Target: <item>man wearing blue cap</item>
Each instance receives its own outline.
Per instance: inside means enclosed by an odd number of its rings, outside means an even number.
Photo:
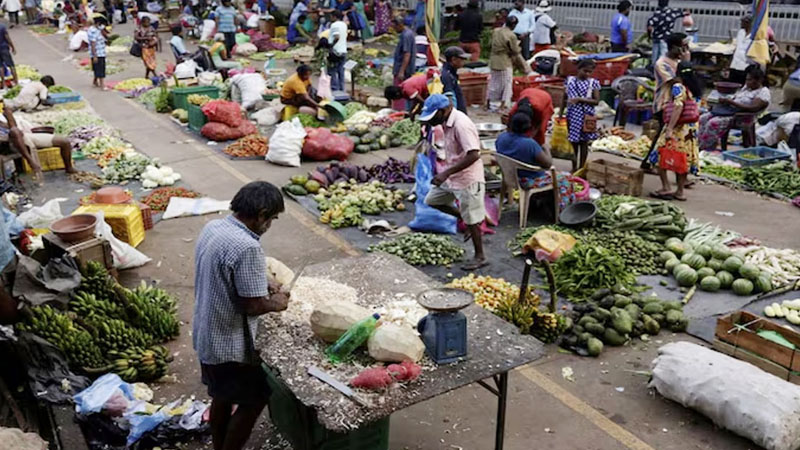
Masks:
[[[485,188],[484,167],[479,155],[480,143],[477,128],[467,115],[453,107],[451,100],[443,94],[434,94],[426,99],[418,120],[432,126],[442,125],[444,130],[445,150],[445,169],[435,175],[432,181],[433,185],[425,199],[425,203],[445,213],[456,217],[464,222],[468,230],[468,238],[472,238],[475,254],[474,260],[462,268],[468,271],[475,270],[488,264],[484,256],[480,226],[486,215],[484,203]],[[456,199],[459,204],[457,209],[453,203]]]

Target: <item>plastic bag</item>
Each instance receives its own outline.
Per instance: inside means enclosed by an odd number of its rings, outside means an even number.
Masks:
[[[537,260],[540,255],[538,252],[542,252],[550,261],[555,261],[564,252],[568,251],[573,248],[576,243],[576,239],[572,236],[568,234],[549,229],[540,229],[527,240],[523,246],[523,253],[527,254],[533,251],[537,252]]]
[[[553,118],[553,128],[550,147],[553,153],[560,154],[573,154],[573,148],[568,139],[567,118]]]
[[[407,225],[412,229],[416,231],[423,231],[441,233],[455,234],[457,219],[436,209],[425,204],[424,200],[428,193],[431,187],[431,181],[433,177],[433,167],[431,159],[434,156],[426,154],[418,154],[415,170],[415,191],[417,198],[415,201],[415,210],[414,219]]]
[[[199,71],[201,70],[198,64],[194,60],[190,59],[180,63],[176,65],[174,72],[174,76],[180,79],[192,78],[196,76]]]
[[[696,344],[685,342],[676,342],[659,347],[659,356],[652,362],[652,377],[648,387],[654,388],[663,396],[689,408],[694,409],[710,418],[715,424],[747,438],[760,446],[772,450],[792,450],[800,447],[800,410],[797,406],[800,401],[800,386],[787,382],[748,363]]]
[[[305,142],[302,148],[302,156],[315,161],[325,161],[333,159],[342,161],[346,160],[355,147],[353,141],[346,137],[332,133],[328,128],[305,128],[307,136]]]
[[[66,198],[55,198],[48,201],[41,206],[32,208],[29,210],[24,212],[18,216],[18,220],[26,228],[47,228],[51,223],[64,217],[60,209],[60,202],[66,201]]]
[[[319,77],[317,88],[317,95],[324,99],[333,99],[333,96],[331,88],[331,79],[326,71],[322,71]]]
[[[283,105],[280,104],[278,99],[276,99],[271,102],[269,106],[258,111],[252,114],[251,118],[255,120],[259,126],[271,126],[279,122]]]
[[[104,213],[100,211],[95,214],[98,218],[95,230],[95,236],[102,238],[110,242],[111,249],[114,263],[114,267],[120,269],[127,269],[141,266],[152,260],[150,258],[127,243],[118,239],[113,235],[111,227],[104,220]]]
[[[240,45],[251,42],[250,41],[250,36],[244,33],[236,33],[235,37],[235,41],[237,46]]]
[[[163,411],[159,411],[154,414],[148,415],[131,414],[126,416],[130,424],[129,434],[127,440],[127,445],[129,446],[136,442],[143,435],[149,431],[154,429],[170,417]]]
[[[270,138],[269,147],[265,160],[274,164],[295,167],[300,167],[300,157],[303,147],[303,142],[306,136],[306,132],[299,120],[295,118],[290,121],[279,124]]]
[[[216,29],[216,21],[207,19],[203,21],[201,34],[200,41],[207,41],[211,40],[215,33]]]
[[[193,198],[171,197],[162,218],[164,220],[178,217],[202,215],[212,213],[228,211],[230,206],[230,200],[221,201],[210,198]]]
[[[237,103],[225,100],[212,100],[205,104],[201,109],[210,122],[217,122],[222,123],[231,127],[238,127],[241,123],[243,119],[242,115],[241,106]]]
[[[241,94],[241,104],[245,109],[249,109],[257,102],[262,100],[262,96],[266,89],[266,80],[259,74],[253,73],[251,74],[239,74],[231,77],[231,82],[232,86],[236,86],[239,90]]]
[[[100,377],[96,380],[87,388],[74,396],[75,408],[76,413],[81,414],[97,413],[101,411],[109,400],[117,394],[120,393],[129,401],[133,400],[132,386],[124,381],[116,374],[112,373],[108,373]]]
[[[213,85],[218,82],[223,82],[222,77],[220,73],[216,72],[204,71],[199,74],[197,78],[198,78],[198,86],[209,86]]]

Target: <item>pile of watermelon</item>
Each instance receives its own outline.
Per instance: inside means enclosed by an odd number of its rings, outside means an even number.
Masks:
[[[689,287],[697,285],[702,291],[715,292],[721,289],[731,289],[736,295],[745,296],[755,293],[772,291],[773,287],[770,275],[762,272],[753,264],[746,263],[740,258],[734,255],[731,249],[724,245],[711,246],[703,244],[695,247],[677,238],[670,238],[665,243],[666,250],[660,254],[660,259],[664,264],[665,268],[672,274],[680,286]]]

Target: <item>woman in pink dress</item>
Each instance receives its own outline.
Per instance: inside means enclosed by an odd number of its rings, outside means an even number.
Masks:
[[[387,33],[391,24],[392,14],[392,9],[390,0],[375,0],[374,5],[374,15],[375,19],[374,32],[374,36],[381,35]]]

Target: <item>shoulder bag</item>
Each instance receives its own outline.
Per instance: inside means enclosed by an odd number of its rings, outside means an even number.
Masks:
[[[142,48],[138,41],[134,41],[131,46],[129,53],[131,55],[138,58],[142,56]]]
[[[699,120],[699,108],[697,102],[691,98],[687,98],[684,102],[683,108],[676,124],[683,124],[694,123]],[[674,108],[674,102],[670,102],[664,107],[663,118],[663,122],[665,125],[670,123],[670,122]]]
[[[586,133],[593,133],[597,132],[597,117],[593,114],[585,114],[583,120],[582,132]],[[592,98],[593,91],[590,87],[587,93],[587,98]]]

